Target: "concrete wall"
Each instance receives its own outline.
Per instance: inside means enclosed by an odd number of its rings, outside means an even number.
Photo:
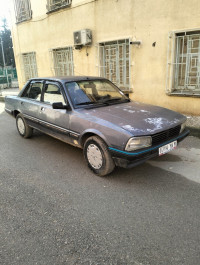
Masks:
[[[88,28],[92,30],[93,36],[93,43],[92,47],[88,49],[89,56],[86,55],[86,48],[73,51],[74,61],[74,69],[75,75],[98,75],[97,60],[97,48],[94,46],[99,42],[128,38],[135,40],[141,40],[143,44],[139,47],[131,45],[131,85],[133,92],[129,95],[133,99],[166,107],[185,113],[200,115],[200,98],[170,96],[166,95],[167,59],[168,33],[174,30],[193,29],[200,28],[200,2],[197,0],[186,1],[188,0],[124,0],[72,0],[72,6],[46,15],[46,0],[31,0],[31,4],[33,15],[31,20],[16,25],[15,21],[14,8],[12,11],[12,32],[20,89],[24,83],[24,75],[20,56],[22,53],[35,51],[37,58],[38,73],[40,77],[53,75],[49,50],[53,48],[71,46],[73,46],[73,32],[81,29]],[[156,41],[156,47],[151,45]]]

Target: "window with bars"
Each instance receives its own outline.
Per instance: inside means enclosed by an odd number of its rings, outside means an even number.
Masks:
[[[130,43],[128,39],[124,40],[101,43],[99,45],[99,73],[101,77],[104,77],[110,80],[115,84],[122,90],[126,92],[131,92],[130,85]]]
[[[34,52],[30,52],[32,53],[26,53],[22,54],[23,62],[24,71],[25,77],[25,82],[31,78],[38,77],[37,65],[36,60],[36,53]]]
[[[170,52],[171,56],[171,63],[168,57],[169,63],[168,61],[168,79],[171,78],[171,86],[169,90],[170,93],[178,94],[191,95],[200,94],[200,31],[191,31],[187,32],[183,32],[174,34],[174,38],[172,38],[173,44],[173,51]]]
[[[15,0],[15,7],[16,19],[17,23],[31,19],[32,15],[30,0]]]
[[[47,8],[48,12],[49,12],[62,8],[69,7],[71,4],[72,0],[47,0]]]
[[[73,57],[73,52],[72,47],[65,47],[67,48],[54,49],[53,52],[53,59],[55,74],[57,76],[69,76],[74,75]]]

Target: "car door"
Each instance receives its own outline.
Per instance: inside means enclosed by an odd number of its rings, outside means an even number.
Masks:
[[[62,86],[59,83],[55,82],[46,81],[42,94],[42,98],[41,105],[39,110],[39,114],[40,120],[42,126],[42,130],[48,134],[49,134],[66,142],[72,142],[72,138],[70,132],[69,127],[71,111],[69,111],[65,109],[54,109],[52,108],[52,104],[56,102],[62,102],[64,106],[66,104],[66,100],[64,97]]]
[[[39,124],[38,121],[39,117],[39,113],[41,101],[41,97],[44,81],[40,80],[42,81],[31,81],[27,86],[20,99],[20,108],[23,115],[29,125],[33,127],[38,128]]]

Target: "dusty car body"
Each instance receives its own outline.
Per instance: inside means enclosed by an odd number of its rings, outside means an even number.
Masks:
[[[115,165],[126,168],[135,166],[153,157],[167,153],[176,147],[178,142],[184,139],[190,132],[185,128],[186,117],[176,112],[161,107],[130,101],[116,86],[106,79],[97,77],[73,77],[57,78],[53,78],[38,78],[32,79],[27,83],[18,96],[8,96],[5,100],[5,110],[10,114],[16,118],[17,128],[21,136],[25,138],[31,137],[32,127],[59,139],[65,142],[84,149],[84,156],[90,168],[97,174],[102,176],[110,173],[114,169]]]

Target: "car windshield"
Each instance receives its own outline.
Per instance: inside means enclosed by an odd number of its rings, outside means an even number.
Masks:
[[[95,106],[93,105],[113,104],[122,103],[130,100],[117,88],[117,87],[110,82],[105,80],[90,80],[86,81],[82,81],[76,82],[66,83],[66,87],[72,102],[75,107],[77,107],[86,105]]]

